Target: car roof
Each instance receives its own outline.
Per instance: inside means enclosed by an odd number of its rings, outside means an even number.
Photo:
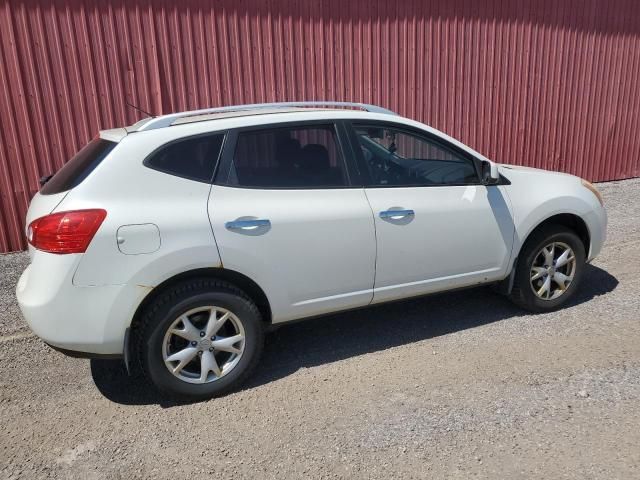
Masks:
[[[351,102],[321,101],[306,101],[302,102],[285,102],[239,105],[181,112],[148,118],[142,120],[126,129],[130,133],[168,127],[174,125],[227,118],[241,117],[277,113],[308,112],[310,110],[329,110],[344,109],[359,110],[367,112],[395,115],[392,111],[375,105]]]
[[[100,137],[117,143],[128,136],[160,135],[165,142],[186,136],[221,130],[272,124],[280,124],[299,121],[344,120],[374,120],[398,123],[423,130],[451,143],[481,159],[486,160],[484,156],[467,145],[432,127],[399,115],[387,109],[374,105],[345,102],[312,102],[291,102],[243,105],[182,112],[155,117],[146,118],[128,127],[100,131]]]
[[[328,109],[308,108],[299,108],[283,107],[281,108],[270,108],[260,109],[244,110],[224,112],[214,113],[208,113],[193,115],[186,115],[175,120],[171,125],[177,125],[191,123],[201,121],[223,119],[249,116],[273,114],[284,113],[303,112],[329,110]]]
[[[286,122],[313,120],[329,120],[349,117],[363,119],[384,117],[403,118],[395,114],[374,114],[358,109],[306,107],[272,107],[268,108],[256,108],[207,113],[184,112],[166,115],[159,117],[147,117],[130,126],[118,128],[100,130],[99,136],[107,140],[118,142],[128,135],[141,133],[162,132],[168,138],[181,131],[199,131],[201,127],[212,130]],[[162,121],[161,126],[147,124],[157,120]]]

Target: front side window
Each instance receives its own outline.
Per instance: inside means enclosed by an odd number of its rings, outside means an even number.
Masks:
[[[480,182],[472,158],[463,155],[433,140],[403,130],[376,125],[355,125],[354,127],[371,181],[371,185],[390,186],[460,185]]]
[[[260,188],[327,188],[347,186],[347,180],[344,162],[333,125],[313,125],[311,126],[297,126],[249,131],[243,131],[238,134],[236,146],[226,185]]]
[[[223,144],[224,134],[217,133],[190,137],[172,142],[162,147],[152,154],[144,163],[147,167],[180,177],[203,182],[210,182]]]

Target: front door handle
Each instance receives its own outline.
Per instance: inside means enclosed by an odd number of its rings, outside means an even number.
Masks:
[[[252,220],[240,220],[230,221],[225,223],[225,227],[230,230],[251,230],[256,229],[262,227],[270,227],[271,225],[270,220],[266,219],[254,219]]]
[[[379,212],[380,218],[385,219],[399,219],[407,217],[411,217],[415,216],[414,210],[410,209],[404,210],[388,210]]]

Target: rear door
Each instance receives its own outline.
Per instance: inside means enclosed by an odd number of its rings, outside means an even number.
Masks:
[[[275,323],[368,304],[372,300],[376,247],[373,217],[362,186],[351,186],[355,170],[345,162],[343,128],[331,122],[307,122],[245,129],[230,132],[209,201],[209,213],[223,266],[247,276],[256,282],[265,292],[270,302]]]
[[[377,255],[374,303],[500,279],[505,275],[512,247],[514,227],[506,196],[498,185],[485,186],[480,181],[476,160],[464,151],[435,136],[399,124],[377,123],[353,124],[352,137],[364,171],[368,175],[366,193],[375,217],[377,242]]]

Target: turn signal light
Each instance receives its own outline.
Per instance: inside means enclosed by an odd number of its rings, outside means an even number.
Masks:
[[[107,213],[104,209],[89,209],[54,213],[34,220],[28,227],[27,234],[29,243],[37,249],[47,252],[57,254],[84,253],[88,247],[98,229],[106,217]]]

